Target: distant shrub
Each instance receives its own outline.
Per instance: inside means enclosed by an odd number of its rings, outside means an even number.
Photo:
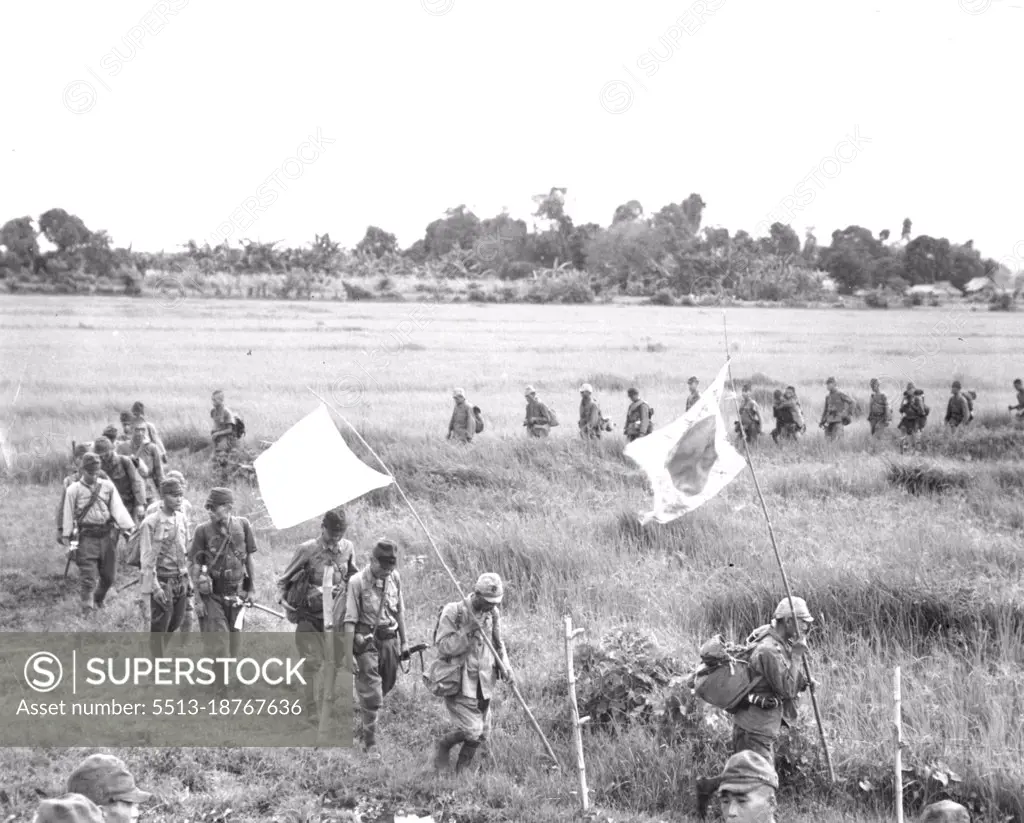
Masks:
[[[651,297],[649,302],[653,305],[666,306],[674,306],[676,302],[671,289],[664,288],[659,290]]]
[[[993,296],[989,304],[989,311],[1014,311],[1014,302],[1013,295],[1008,293],[1001,293]]]
[[[905,296],[902,302],[904,307],[915,307],[923,305],[924,299],[922,295],[918,293],[912,293]]]
[[[351,301],[370,300],[375,299],[375,295],[367,289],[354,283],[343,281],[342,285],[345,291],[347,299]]]
[[[888,299],[884,294],[877,292],[870,292],[864,297],[864,301],[867,306],[871,308],[882,309],[888,309],[889,305]]]

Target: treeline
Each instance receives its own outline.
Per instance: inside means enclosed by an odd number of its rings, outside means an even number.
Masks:
[[[821,245],[810,229],[802,240],[788,224],[773,223],[764,238],[701,224],[706,204],[697,193],[650,214],[634,199],[616,208],[608,226],[575,223],[565,211],[565,188],[552,188],[548,194],[536,197],[533,227],[505,213],[482,219],[461,204],[427,226],[423,237],[403,251],[394,234],[372,225],[352,250],[343,249],[325,233],[304,248],[288,248],[245,240],[213,246],[188,241],[179,252],[153,254],[112,247],[105,231],[90,231],[78,216],[53,208],[39,217],[37,228],[29,216],[10,220],[0,228],[0,277],[11,291],[31,290],[34,282],[56,292],[95,290],[139,294],[146,275],[171,272],[189,276],[194,287],[213,275],[277,275],[247,289],[251,297],[310,297],[338,279],[420,276],[436,280],[455,279],[513,281],[532,279],[562,285],[562,302],[586,302],[602,295],[648,296],[666,304],[687,296],[763,301],[812,299],[831,286],[844,295],[866,288],[882,294],[900,295],[913,285],[947,282],[960,290],[973,278],[995,275],[1001,267],[992,259],[983,259],[970,240],[960,244],[924,235],[913,237],[911,219],[903,219],[899,239],[855,225],[833,232],[829,245]],[[55,248],[40,251],[40,234]]]

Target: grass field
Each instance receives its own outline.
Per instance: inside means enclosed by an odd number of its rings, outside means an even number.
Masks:
[[[143,400],[190,484],[188,496],[199,508],[212,481],[203,445],[212,389],[224,388],[229,406],[246,420],[249,443],[273,439],[317,405],[307,386],[333,402],[389,464],[464,585],[491,569],[508,581],[503,623],[523,691],[567,770],[559,775],[544,768],[539,742],[509,693],[496,700],[495,764],[463,779],[433,777],[428,768],[431,744],[446,724],[441,705],[405,676],[381,712],[381,762],[345,750],[127,749],[117,751],[164,803],[151,820],[317,820],[355,804],[366,821],[388,821],[399,808],[461,821],[554,821],[570,819],[577,804],[566,713],[562,616],[569,613],[595,645],[607,632],[627,628],[653,635],[664,653],[690,665],[702,640],[718,630],[740,637],[767,620],[783,589],[748,472],[719,498],[674,524],[639,529],[634,516],[650,502],[642,474],[622,454],[626,388],[637,384],[662,425],[682,413],[690,374],[709,384],[725,356],[721,310],[606,305],[581,307],[122,300],[6,297],[0,302],[3,421],[10,468],[0,492],[0,630],[84,631],[72,582],[61,581],[63,555],[53,539],[53,511],[70,441],[92,439],[134,400]],[[975,796],[988,819],[1024,819],[1024,613],[1021,536],[1024,525],[1024,433],[1012,427],[1008,412],[1024,329],[1016,316],[954,307],[908,311],[730,309],[729,344],[736,380],[751,378],[760,399],[790,382],[798,388],[811,433],[799,446],[777,450],[766,435],[753,458],[791,581],[819,619],[810,640],[819,703],[839,784],[827,787],[809,701],[802,700],[803,731],[786,747],[782,816],[793,821],[891,818],[891,680],[894,665],[903,669],[905,757],[912,800]],[[719,768],[727,753],[728,722],[706,711],[680,744],[637,723],[584,736],[593,802],[618,822],[692,819],[689,775]],[[396,492],[384,489],[350,505],[350,536],[363,553],[381,532],[398,537],[411,639],[428,638],[438,606],[457,595]],[[926,390],[932,412],[921,455],[901,455],[892,437],[871,441],[863,415],[832,445],[815,429],[829,374],[866,409],[869,378],[878,376],[893,403],[907,378]],[[12,749],[0,753],[9,820],[28,820],[41,792],[54,794],[83,749]],[[252,490],[240,485],[236,513],[251,515],[259,528],[259,599],[274,602],[273,582],[299,542],[318,532],[314,522],[281,532],[271,529]],[[488,429],[466,450],[444,441],[454,385],[483,409]],[[617,433],[593,447],[575,437],[578,384],[589,381]],[[939,431],[952,378],[979,392],[973,431],[953,437]],[[563,424],[548,441],[526,441],[521,424],[527,382],[558,412]],[[105,630],[141,630],[129,592],[116,596],[98,624]],[[250,628],[283,630],[271,617],[258,616]],[[926,493],[908,491],[912,475]]]

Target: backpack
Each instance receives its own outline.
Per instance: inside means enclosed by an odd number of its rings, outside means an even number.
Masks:
[[[462,677],[462,658],[445,658],[439,654],[422,675],[422,679],[427,690],[436,697],[451,697],[457,695],[461,691]],[[436,646],[439,623],[445,607],[443,605],[438,612],[433,635],[432,642]],[[461,606],[456,617],[457,627],[461,621]]]
[[[973,391],[968,392],[964,393],[967,403],[969,415],[968,416],[968,422],[973,419],[974,400],[977,394]]]
[[[548,412],[548,416],[549,422],[550,427],[555,427],[560,425],[556,412],[550,407],[546,407]]]
[[[693,671],[686,681],[696,696],[708,703],[729,712],[735,712],[754,688],[765,679],[760,675],[753,675],[750,670],[750,658],[757,643],[737,644],[728,643],[717,633],[700,647],[701,665]]]
[[[244,438],[246,431],[244,420],[235,414],[232,424],[235,438],[239,439]]]
[[[125,564],[141,570],[141,543],[142,523],[140,523],[132,533],[128,536],[123,555]]]
[[[472,410],[475,421],[475,433],[478,434],[484,432],[484,422],[481,410],[479,406],[473,406]]]
[[[311,584],[308,564],[295,572],[285,585],[282,601],[289,607],[286,611],[286,616],[289,622],[295,624],[311,613],[309,601],[310,588],[317,585],[316,580]],[[349,580],[357,571],[353,561],[353,548],[350,552],[345,573],[345,583],[343,589],[338,596],[344,600]],[[317,594],[321,602],[322,613],[322,595]],[[320,617],[319,613],[312,616]]]

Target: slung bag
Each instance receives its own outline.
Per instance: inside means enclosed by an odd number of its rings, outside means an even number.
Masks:
[[[754,675],[750,669],[750,657],[757,643],[743,645],[726,643],[719,633],[703,644],[700,650],[701,664],[690,676],[687,682],[697,697],[714,706],[733,713],[764,679],[761,675]]]
[[[450,658],[438,655],[423,674],[422,679],[427,690],[436,697],[451,697],[457,695],[461,691],[462,679],[462,657]],[[439,609],[433,637],[433,642],[436,648],[437,633],[444,606]],[[458,625],[461,615],[461,611],[456,619]]]

